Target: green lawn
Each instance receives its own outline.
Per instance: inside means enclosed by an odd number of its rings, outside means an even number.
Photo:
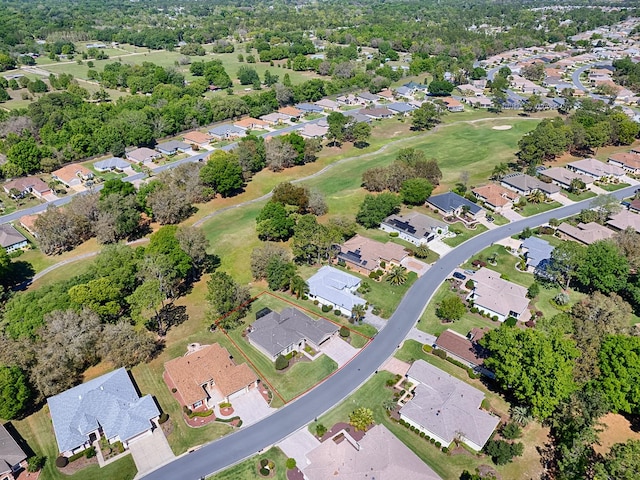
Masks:
[[[466,228],[462,222],[457,222],[449,226],[449,231],[460,231],[455,237],[450,238],[446,238],[442,241],[451,247],[455,247],[463,243],[471,238],[484,232],[488,230],[485,226],[481,224],[477,224],[473,230]]]
[[[279,480],[286,480],[286,463],[287,457],[278,447],[272,447],[271,449],[259,455],[250,458],[220,473],[208,478],[211,480],[253,480],[260,478],[259,471],[259,461],[264,458],[271,460],[275,463],[275,475],[268,478]]]
[[[508,224],[510,222],[507,218],[502,215],[495,213],[490,213],[490,214],[494,219],[494,224],[500,226]]]
[[[626,183],[616,183],[618,184],[610,183],[600,183],[598,186],[604,190],[611,192],[630,186],[630,184]]]
[[[536,204],[527,202],[527,205],[521,209],[519,213],[524,216],[530,216],[545,212],[562,206],[558,201],[554,201],[547,203],[542,203]]]
[[[550,302],[556,295],[563,290],[558,286],[542,286],[539,295],[534,300],[534,305],[536,309],[542,312],[545,318],[551,318],[560,313],[563,312]],[[570,301],[565,311],[570,310],[571,306],[583,299],[587,295],[572,289],[568,291]]]
[[[582,191],[581,193],[577,194],[573,192],[563,189],[562,194],[569,198],[571,200],[575,202],[576,202],[588,199],[596,196],[596,193],[593,192],[589,190]]]
[[[453,330],[463,335],[467,335],[470,330],[475,327],[481,328],[486,327],[495,328],[500,324],[492,321],[477,314],[472,314],[467,310],[461,319],[450,323],[443,323],[435,314],[438,304],[446,297],[457,294],[451,290],[451,286],[449,282],[444,282],[435,293],[424,312],[417,325],[418,329],[437,336],[447,329]]]
[[[45,455],[47,460],[40,477],[41,480],[60,480],[64,479],[79,480],[109,480],[116,479],[128,480],[134,478],[137,472],[135,465],[131,456],[129,455],[103,468],[99,468],[97,464],[85,468],[70,476],[62,474],[55,465],[55,459],[58,455],[58,448],[53,431],[53,427],[47,406],[23,420],[12,422],[16,429],[35,453],[39,455]]]
[[[486,267],[500,273],[501,277],[505,279],[527,287],[534,281],[533,275],[529,273],[520,271],[516,269],[516,265],[520,260],[518,256],[515,256],[508,252],[504,246],[500,245],[493,245],[483,250],[469,259],[462,267],[466,269],[472,269],[472,261],[478,259],[486,262],[488,258],[496,254],[496,266],[488,263]]]

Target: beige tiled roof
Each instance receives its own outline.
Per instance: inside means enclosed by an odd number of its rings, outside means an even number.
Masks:
[[[206,398],[207,396],[202,386],[212,379],[220,391],[225,397],[238,391],[256,381],[257,377],[246,364],[237,365],[230,359],[229,352],[223,347],[218,344],[212,344],[201,348],[182,357],[176,358],[165,363],[165,369],[173,381],[186,404],[191,405]]]
[[[79,177],[79,175],[86,177],[92,173],[89,169],[79,164],[70,164],[52,172],[52,175],[54,175],[63,182],[68,183],[74,179]]]
[[[580,223],[575,227],[565,222],[564,222],[557,227],[558,231],[580,242],[588,245],[600,240],[611,238],[615,232],[595,222],[584,223]]]
[[[499,207],[506,205],[507,203],[515,201],[518,197],[514,192],[496,184],[489,184],[484,186],[478,187],[472,190],[476,195],[485,199],[491,205]]]
[[[505,316],[508,317],[511,311],[515,312],[519,315],[527,310],[529,303],[527,296],[527,289],[524,287],[500,278],[500,274],[490,269],[483,267],[475,273],[472,277],[475,283],[474,296],[474,304]]]
[[[359,235],[357,235],[344,243],[341,248],[341,253],[356,252],[360,255],[360,265],[370,270],[377,268],[379,261],[383,260],[387,262],[392,261],[399,263],[407,254],[405,248],[393,242],[382,243]]]
[[[189,132],[183,135],[183,139],[187,142],[190,142],[198,144],[205,144],[209,142],[213,138],[209,135],[198,131],[192,131],[194,132]]]

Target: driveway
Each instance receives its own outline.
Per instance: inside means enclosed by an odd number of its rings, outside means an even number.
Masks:
[[[240,416],[243,423],[243,427],[253,424],[275,412],[277,410],[270,407],[259,392],[258,388],[251,388],[248,392],[233,399],[232,404],[236,415]]]
[[[433,345],[438,338],[433,335],[429,334],[417,329],[417,328],[413,327],[407,335],[405,339],[412,339],[417,341],[420,343],[428,345]]]
[[[310,433],[306,427],[305,427],[291,435],[276,445],[285,453],[286,457],[294,458],[298,467],[302,469],[310,463],[305,455],[320,445],[321,443],[317,438]]]
[[[416,273],[420,277],[426,273],[429,269],[430,265],[424,262],[412,257],[408,256],[401,260],[401,265],[405,267],[408,270]]]
[[[442,257],[444,256],[452,250],[452,247],[449,246],[443,242],[439,238],[428,243],[428,248],[437,253]]]
[[[320,346],[320,351],[336,362],[339,368],[350,361],[359,351],[336,335],[330,339]]]
[[[138,471],[138,476],[141,476],[157,468],[174,460],[175,457],[171,449],[161,428],[155,428],[152,434],[135,440],[129,444],[129,447]]]
[[[506,218],[511,222],[517,221],[523,219],[524,217],[517,212],[510,208],[508,208],[501,211],[500,210],[500,214]]]
[[[370,310],[367,310],[364,317],[363,322],[373,326],[379,331],[383,329],[387,325],[387,321],[378,316],[373,314]]]
[[[570,199],[564,195],[560,193],[555,193],[551,195],[550,196],[551,199],[557,201],[563,205],[571,205],[575,203]]]

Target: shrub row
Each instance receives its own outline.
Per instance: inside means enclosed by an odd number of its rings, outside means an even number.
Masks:
[[[450,357],[447,357],[446,360],[451,363],[465,370],[468,374],[469,378],[474,379],[480,378],[480,375],[476,374],[473,370],[473,369]]]
[[[435,446],[440,449],[442,445],[441,442],[437,441],[433,438],[432,438],[425,434],[425,432],[421,431],[414,426],[405,421],[400,419],[398,423],[403,426],[414,432],[419,434],[420,438],[424,438],[426,442],[427,441]],[[448,447],[443,447],[447,449],[446,452],[443,448],[443,452],[446,453],[448,452]]]

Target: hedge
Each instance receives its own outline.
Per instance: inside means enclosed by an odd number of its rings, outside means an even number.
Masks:
[[[164,412],[159,416],[158,423],[160,424],[164,424],[169,419],[169,415],[165,412]]]
[[[331,306],[326,305],[322,305],[321,310],[323,311],[321,312],[327,313],[332,310]]]
[[[433,347],[430,345],[424,344],[422,348],[422,350],[426,353],[431,353],[433,351]]]
[[[289,360],[285,357],[283,355],[279,355],[276,359],[275,364],[275,369],[278,370],[282,370],[286,369],[289,365]]]
[[[188,415],[189,418],[200,417],[207,417],[212,415],[214,411],[210,410],[207,410],[203,411],[193,411],[189,414]]]
[[[444,350],[438,349],[437,349],[433,351],[434,355],[442,359],[446,359],[447,358],[447,354]]]
[[[350,335],[350,331],[346,326],[345,328],[344,326],[340,328],[339,333],[340,337],[344,338],[348,338]],[[393,386],[393,383],[392,384]]]

